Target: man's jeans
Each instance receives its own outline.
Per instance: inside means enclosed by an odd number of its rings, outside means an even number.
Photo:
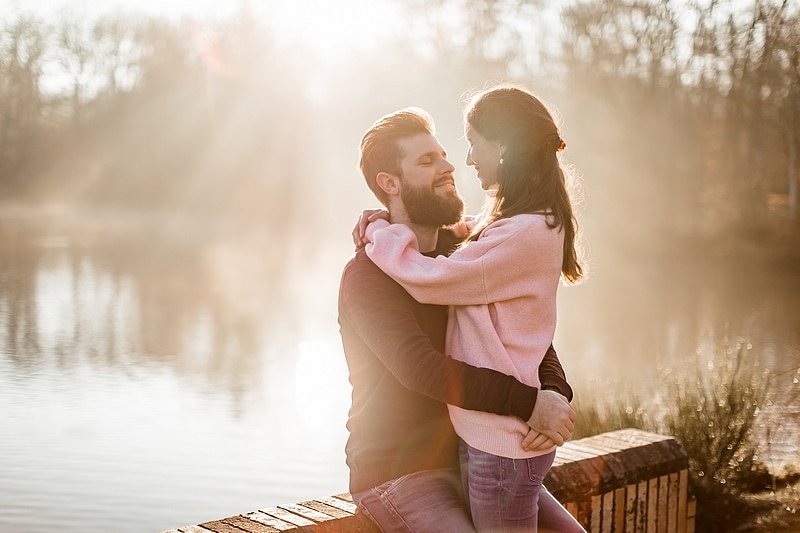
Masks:
[[[360,511],[364,512],[386,532],[422,533],[429,532],[454,533],[459,532],[470,533],[475,531],[463,496],[461,476],[459,470],[431,470],[414,473],[358,493],[352,494],[354,502],[358,504]],[[543,486],[539,496],[539,533],[586,533],[582,527]]]
[[[399,532],[426,533],[469,533],[475,531],[465,504],[460,473],[458,469],[440,469],[413,473],[364,491],[352,494],[354,502],[358,504],[359,510],[363,511],[387,533]]]
[[[479,531],[504,532],[554,532],[567,533],[585,531],[580,525],[543,486],[542,482],[549,470],[555,457],[555,452],[527,459],[512,459],[498,456],[475,449],[462,441],[460,447],[461,468],[464,487],[475,528]]]

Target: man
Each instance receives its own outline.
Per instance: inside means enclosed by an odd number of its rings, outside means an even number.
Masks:
[[[350,477],[350,491],[360,510],[368,514],[384,531],[443,532],[474,531],[464,502],[458,462],[458,439],[450,423],[446,404],[504,415],[515,415],[527,421],[531,428],[560,446],[573,430],[574,412],[567,401],[573,396],[552,346],[539,369],[542,391],[523,384],[511,377],[486,368],[477,368],[455,360],[443,353],[448,308],[417,303],[406,291],[373,264],[362,249],[347,263],[342,276],[339,299],[339,324],[353,391],[348,427],[350,434],[346,448]],[[423,110],[405,109],[378,120],[362,138],[360,168],[371,190],[388,210],[391,222],[407,224],[416,234],[420,251],[432,256],[450,253],[458,242],[453,234],[441,228],[460,221],[464,203],[455,191],[454,167],[434,135],[432,120]]]

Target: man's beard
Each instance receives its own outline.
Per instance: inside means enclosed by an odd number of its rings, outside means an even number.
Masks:
[[[460,220],[462,215],[464,206],[462,198],[455,192],[444,197],[436,195],[434,191],[426,187],[414,188],[404,181],[401,191],[401,197],[410,221],[415,224],[433,227],[439,227],[454,224]]]

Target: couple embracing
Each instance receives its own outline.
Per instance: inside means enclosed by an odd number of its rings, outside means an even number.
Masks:
[[[575,245],[576,223],[558,154],[566,146],[549,111],[535,95],[518,86],[502,85],[477,93],[465,108],[464,123],[468,150],[466,163],[475,169],[488,200],[479,218],[463,221],[463,202],[456,190],[452,165],[436,137],[432,118],[420,108],[404,109],[380,118],[361,138],[359,166],[365,180],[385,210],[366,210],[353,232],[358,251],[343,269],[339,298],[339,325],[352,388],[352,403],[347,424],[350,434],[346,447],[353,501],[384,531],[431,532],[555,531],[570,532],[584,530],[541,484],[560,446],[573,433],[575,414],[569,403],[573,394],[552,344],[556,323],[556,295],[559,282],[576,283],[583,275]]]

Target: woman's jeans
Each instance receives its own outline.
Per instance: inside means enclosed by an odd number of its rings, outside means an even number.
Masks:
[[[421,533],[471,533],[475,531],[463,492],[463,479],[459,469],[441,469],[416,472],[351,495],[360,511],[368,515],[384,532]],[[538,498],[538,533],[584,533],[584,529],[544,487],[540,486]],[[535,524],[527,531],[537,531]]]
[[[547,492],[542,483],[555,458],[555,452],[527,459],[512,459],[498,456],[475,449],[462,441],[460,445],[460,454],[462,481],[475,528],[480,532],[536,532],[555,531],[563,533],[585,531],[578,522]]]

